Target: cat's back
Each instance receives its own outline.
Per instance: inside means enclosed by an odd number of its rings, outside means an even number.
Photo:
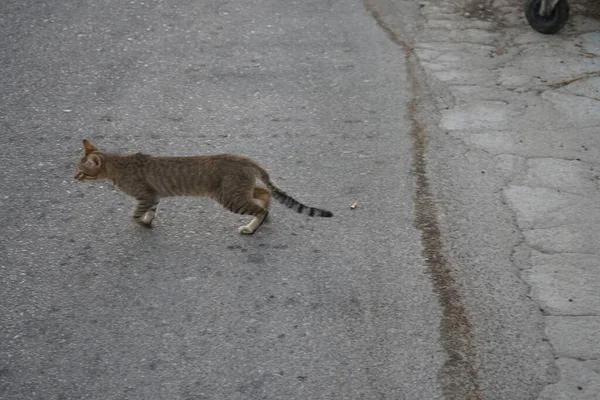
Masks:
[[[205,196],[213,193],[220,188],[224,179],[242,174],[246,171],[260,168],[255,162],[246,157],[228,154],[219,154],[217,155],[191,156],[174,156],[170,157],[156,156],[149,156],[145,163],[146,181],[159,193],[164,196],[193,195]]]
[[[254,161],[247,157],[230,154],[218,154],[214,155],[190,156],[154,156],[142,155],[148,158],[150,167],[158,168],[162,170],[176,169],[198,169],[204,172],[208,172],[217,173],[227,169],[236,169],[244,167],[261,167]]]

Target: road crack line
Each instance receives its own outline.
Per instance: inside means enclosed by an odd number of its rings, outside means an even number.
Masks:
[[[375,20],[391,41],[402,48],[406,62],[407,74],[410,82],[412,97],[408,104],[407,116],[410,122],[413,141],[413,168],[416,180],[415,205],[415,226],[420,231],[423,248],[423,257],[427,266],[443,314],[440,324],[440,337],[442,345],[447,354],[447,359],[438,374],[438,381],[442,388],[444,397],[449,400],[485,400],[480,389],[475,368],[475,356],[476,352],[473,342],[472,327],[457,283],[453,276],[452,266],[444,255],[442,235],[437,216],[437,211],[427,175],[427,166],[426,155],[428,140],[424,124],[418,119],[423,107],[423,92],[417,69],[413,48],[401,38],[398,32],[385,21],[377,6],[377,0],[364,0],[365,7],[371,13]]]

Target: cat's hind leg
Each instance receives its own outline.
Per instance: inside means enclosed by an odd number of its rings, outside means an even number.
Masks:
[[[262,207],[268,210],[270,202],[271,198],[271,192],[267,189],[260,187],[254,187],[253,190],[252,196],[255,202]]]
[[[252,234],[262,225],[268,214],[268,210],[264,208],[255,202],[253,198],[249,198],[235,205],[231,204],[226,206],[229,210],[235,213],[245,215],[253,215],[254,219],[248,224],[238,228],[238,232],[242,234]]]
[[[253,234],[264,222],[268,215],[268,210],[264,209],[263,210],[263,211],[254,217],[252,221],[247,225],[244,225],[238,228],[238,232],[242,234]]]
[[[255,217],[248,224],[238,228],[238,232],[242,234],[253,234],[263,223],[268,214],[267,206],[270,199],[270,192],[262,188],[256,187],[254,183],[255,179],[251,173],[246,176],[231,176],[223,179],[221,193],[216,199],[219,203],[232,212],[243,215],[251,215]]]
[[[261,187],[254,187],[252,195],[254,202],[265,209],[269,209],[271,198],[271,193],[268,189]],[[269,216],[267,215],[262,223],[269,221]]]

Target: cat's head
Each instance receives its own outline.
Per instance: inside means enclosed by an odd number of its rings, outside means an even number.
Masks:
[[[99,175],[101,171],[103,160],[100,152],[88,139],[83,140],[84,156],[78,160],[77,167],[77,172],[74,178],[79,181],[94,180],[99,179]]]

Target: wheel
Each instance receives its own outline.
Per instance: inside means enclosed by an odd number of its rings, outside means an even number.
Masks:
[[[567,0],[559,0],[550,14],[545,17],[540,15],[539,12],[541,6],[542,0],[526,0],[525,7],[525,15],[528,22],[533,29],[544,34],[553,34],[559,31],[567,22],[569,13],[569,8]]]

